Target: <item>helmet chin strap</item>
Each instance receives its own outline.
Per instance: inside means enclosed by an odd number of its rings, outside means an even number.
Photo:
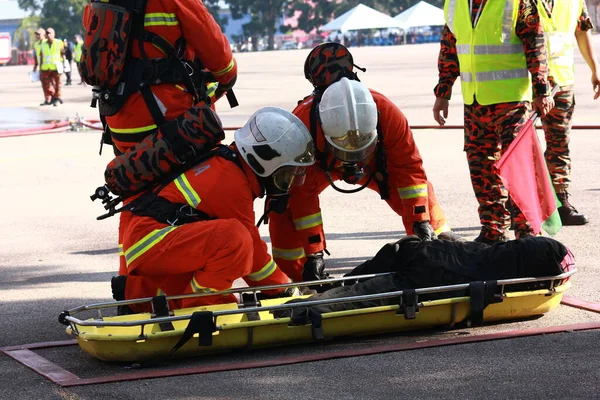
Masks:
[[[357,178],[359,174],[364,174],[368,175],[368,177],[364,184],[363,184],[357,188],[351,189],[343,189],[336,186],[330,172],[331,170],[331,166],[325,171],[326,178],[329,183],[333,189],[339,192],[347,194],[356,193],[362,190],[368,186],[373,178],[373,174],[368,165],[364,165],[359,171],[356,164],[349,165],[344,165],[344,170],[342,174],[344,182],[356,185],[363,177]]]
[[[266,194],[264,212],[257,224],[257,229],[263,222],[268,225],[268,213],[273,212],[280,214],[286,211],[289,198],[289,192],[283,192],[274,185],[272,176],[265,178],[260,178],[261,183],[265,190]]]

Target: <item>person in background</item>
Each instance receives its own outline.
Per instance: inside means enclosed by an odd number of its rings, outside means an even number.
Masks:
[[[40,77],[44,90],[45,102],[40,104],[41,106],[62,104],[61,93],[61,81],[60,76],[62,72],[62,65],[64,62],[64,43],[60,40],[55,40],[55,32],[53,28],[46,28],[47,40],[42,43],[41,48],[41,56]]]
[[[73,52],[73,59],[77,65],[79,63],[81,59],[83,42],[82,37],[79,35],[75,35],[74,40],[75,42]],[[76,68],[80,77],[80,82],[77,84],[81,85],[85,85],[82,78],[81,77],[81,73],[79,72],[79,68]]]
[[[33,72],[37,71],[42,62],[41,58],[41,54],[42,44],[45,42],[46,38],[45,30],[43,28],[39,28],[35,33],[36,41],[33,46],[34,54],[33,52],[34,60]],[[44,84],[40,78],[40,83],[43,91],[45,94]],[[40,70],[41,73],[41,67]]]
[[[579,212],[570,204],[568,188],[571,181],[571,162],[569,146],[572,118],[575,104],[574,91],[575,76],[574,57],[575,38],[582,56],[590,68],[592,87],[595,99],[600,98],[600,80],[598,76],[598,61],[591,40],[591,31],[593,27],[583,0],[560,1],[554,0],[540,0],[538,7],[542,23],[546,34],[549,56],[550,82],[552,86],[558,85],[559,89],[554,96],[555,106],[542,120],[546,143],[545,159],[557,197],[562,204],[558,209],[562,225],[584,225],[589,222],[588,218]]]
[[[65,38],[63,42],[64,42],[64,53],[66,62],[65,65],[69,64],[68,65],[69,67],[65,69],[65,71],[66,81],[65,86],[72,85],[71,74],[72,69],[71,66],[73,59],[73,54],[69,41]]]
[[[522,127],[532,115],[532,106],[543,117],[554,107],[548,80],[548,66],[544,32],[535,0],[507,0],[503,2],[490,0],[447,0],[445,7],[446,24],[443,31],[438,62],[439,80],[434,90],[436,98],[433,109],[433,117],[442,127],[448,115],[448,108],[454,82],[460,75],[464,110],[464,148],[467,158],[473,190],[479,205],[478,211],[482,229],[475,241],[490,244],[507,241],[506,233],[510,225],[511,213],[514,220],[515,235],[519,239],[533,234],[533,229],[521,211],[509,198],[509,194],[493,167],[496,162],[507,149]]]

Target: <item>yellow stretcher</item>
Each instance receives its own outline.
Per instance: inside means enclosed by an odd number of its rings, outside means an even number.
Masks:
[[[67,333],[75,335],[82,350],[101,360],[130,362],[171,357],[179,357],[224,352],[236,349],[247,349],[332,339],[345,336],[369,335],[446,326],[451,328],[456,324],[473,318],[475,312],[482,312],[481,320],[486,322],[519,319],[545,314],[559,305],[564,293],[571,285],[566,279],[577,271],[573,270],[558,276],[538,278],[523,278],[489,282],[478,282],[479,287],[488,287],[486,304],[474,304],[474,283],[409,290],[343,298],[304,302],[297,305],[283,304],[292,298],[271,299],[242,303],[235,303],[170,311],[165,307],[167,299],[176,299],[203,295],[188,295],[140,299],[81,306],[61,313],[58,320],[67,326]],[[276,310],[379,299],[398,298],[398,305],[384,306],[321,314],[313,313],[307,325],[290,325],[290,318],[274,318],[272,311]],[[155,312],[151,313],[104,317],[101,310],[150,301]],[[468,297],[450,297],[437,300],[419,301],[418,296],[441,294],[465,290],[472,294]],[[229,290],[220,293],[251,293],[272,288],[295,286],[291,284]],[[96,318],[82,320],[73,316],[79,313],[93,310],[98,313]],[[511,285],[534,284],[537,289],[525,291],[511,291]],[[350,278],[338,278],[314,282],[325,283],[346,280]],[[351,278],[366,278],[384,274],[375,274]],[[177,351],[172,351],[179,341],[181,346]],[[187,335],[189,340],[180,340]]]

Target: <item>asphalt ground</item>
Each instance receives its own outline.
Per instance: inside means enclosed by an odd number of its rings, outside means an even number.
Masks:
[[[68,388],[60,388],[6,356],[0,356],[0,398],[29,399],[268,398],[483,398],[496,397],[525,398],[599,398],[597,385],[600,350],[598,331],[558,334],[316,362],[288,366]],[[98,157],[99,132],[84,131],[0,139],[0,293],[0,346],[70,339],[56,319],[62,309],[111,299],[109,280],[117,269],[117,219],[95,221],[103,207],[88,200],[94,189],[103,183],[103,168],[111,160],[109,147]],[[330,255],[326,262],[332,273],[341,274],[374,254],[383,244],[397,239],[404,233],[400,219],[371,191],[346,196],[327,188],[321,199]],[[370,87],[387,95],[400,107],[412,125],[434,125],[431,110],[434,101],[432,89],[437,80],[436,61],[438,45],[351,49],[357,64],[368,69],[360,79]],[[596,130],[575,130],[571,142],[573,165],[572,202],[590,217],[591,223],[583,227],[564,227],[555,237],[571,248],[576,256],[578,272],[568,296],[600,303],[598,260],[600,231],[598,138]],[[235,90],[241,106],[232,110],[221,101],[217,108],[225,126],[241,126],[256,109],[270,104],[290,109],[312,89],[303,77],[302,66],[308,50],[237,54],[240,72]],[[470,183],[460,130],[420,130],[414,132],[429,177],[435,188],[437,197],[454,229],[471,240],[479,233],[477,206]],[[97,119],[96,110],[89,107],[90,88],[76,85],[63,88],[65,104],[57,107],[38,107],[42,99],[41,87],[28,81],[27,67],[0,67],[0,131],[78,116]],[[600,321],[600,315],[563,306],[539,319],[445,332],[430,332],[346,341],[327,346],[337,349],[447,337],[463,331],[470,335]],[[78,351],[75,347],[42,350],[37,352],[81,377],[122,374],[127,366],[101,363]],[[592,100],[588,69],[580,57],[576,65],[577,81],[575,125],[599,125],[599,103]],[[302,346],[244,354],[244,360],[321,352],[322,347]],[[462,105],[458,87],[451,103],[449,124],[462,124]],[[202,365],[213,362],[234,362],[242,357],[234,354],[206,360],[185,360],[184,365]],[[256,212],[262,211],[262,202],[256,201]],[[262,226],[261,233],[268,240],[268,230]],[[168,364],[159,368],[173,368],[180,364]],[[600,37],[594,37],[597,48]]]

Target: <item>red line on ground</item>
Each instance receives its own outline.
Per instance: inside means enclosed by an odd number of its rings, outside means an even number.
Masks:
[[[54,342],[25,345],[13,350],[5,348],[1,349],[9,356],[22,363],[53,382],[63,387],[77,386],[135,380],[216,372],[245,369],[269,367],[334,359],[386,353],[391,352],[471,343],[556,333],[571,331],[591,330],[600,329],[600,322],[589,323],[511,331],[449,339],[433,340],[418,342],[379,346],[363,349],[324,352],[319,354],[278,358],[273,360],[267,360],[224,364],[211,366],[183,368],[164,371],[143,371],[111,376],[104,376],[82,379],[32,352],[26,347],[35,348],[52,347],[48,344],[56,343],[60,346],[70,345],[73,341]]]
[[[21,345],[9,346],[0,348],[0,351],[5,351],[3,352],[9,351],[25,349],[29,349],[29,350],[33,349],[50,348],[66,346],[76,345],[78,340],[72,339],[70,340],[44,342],[34,343]]]
[[[572,307],[589,311],[593,312],[600,313],[600,303],[591,302],[584,300],[579,299],[566,296],[563,296],[561,304]]]

